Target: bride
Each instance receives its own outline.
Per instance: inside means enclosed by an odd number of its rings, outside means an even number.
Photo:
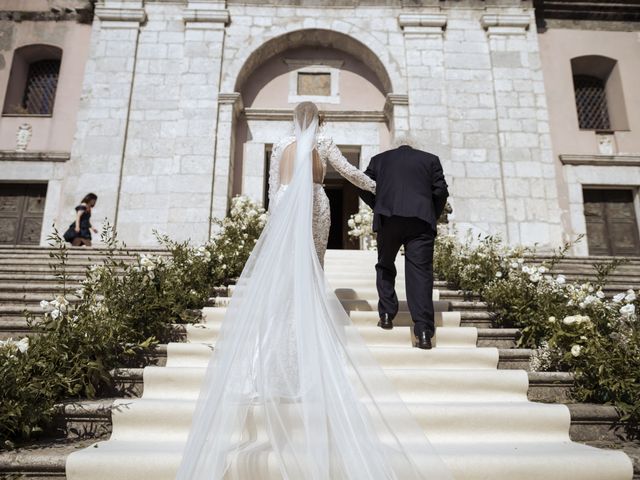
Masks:
[[[237,283],[207,368],[176,480],[259,480],[270,479],[303,480],[450,480],[454,478],[377,363],[325,279],[322,265],[330,223],[328,200],[321,186],[327,161],[353,183],[374,192],[376,184],[343,158],[333,141],[318,135],[318,109],[313,103],[303,102],[294,109],[294,135],[278,142],[272,154],[269,219]]]

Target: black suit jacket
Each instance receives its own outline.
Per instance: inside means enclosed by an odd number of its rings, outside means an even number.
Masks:
[[[372,157],[369,165],[365,172],[369,177],[376,181],[376,195],[360,189],[359,195],[374,211],[373,231],[378,231],[381,222],[380,216],[390,216],[417,217],[429,223],[437,233],[437,220],[444,208],[449,194],[439,157],[430,153],[415,149],[407,145],[402,145],[398,148],[386,151]]]

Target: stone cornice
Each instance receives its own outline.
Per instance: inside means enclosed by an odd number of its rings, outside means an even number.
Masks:
[[[188,8],[183,9],[183,19],[185,23],[189,22],[208,23],[213,23],[225,25],[230,22],[230,14],[228,10],[224,9],[210,9]]]
[[[97,6],[95,10],[95,16],[102,21],[136,22],[141,23],[146,20],[146,14],[144,8],[121,8],[103,7]]]
[[[502,14],[490,13],[482,16],[481,19],[481,25],[490,35],[503,35],[524,34],[529,27],[531,20],[530,14]]]
[[[70,160],[70,153],[66,152],[55,152],[33,151],[0,150],[0,161],[23,161],[54,162],[64,162]]]
[[[447,21],[447,15],[444,13],[405,13],[398,16],[398,23],[403,30],[406,36],[422,36],[426,34],[441,34],[446,27]]]
[[[601,166],[640,167],[640,155],[635,155],[631,154],[625,155],[586,155],[562,154],[558,156],[563,165],[586,166]]]
[[[390,93],[388,93],[386,97],[386,102],[387,102],[394,105],[408,105],[409,101],[408,94]]]
[[[230,105],[232,108],[235,115],[239,114],[243,110],[243,106],[242,97],[240,93],[236,92],[230,92],[226,93],[218,93],[218,105]]]
[[[337,111],[325,110],[321,112],[326,121],[353,122],[386,122],[386,117],[383,111]],[[248,120],[279,120],[286,121],[291,120],[293,111],[289,109],[271,109],[245,108],[243,112]]]

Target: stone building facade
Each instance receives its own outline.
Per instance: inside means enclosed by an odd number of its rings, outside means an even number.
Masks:
[[[450,188],[451,222],[460,233],[499,234],[511,244],[534,244],[550,249],[586,230],[584,186],[627,188],[638,208],[638,164],[640,117],[628,106],[640,93],[631,80],[639,71],[637,33],[619,27],[633,25],[629,19],[613,19],[604,26],[573,19],[567,24],[553,24],[553,11],[541,19],[542,6],[527,0],[425,0],[415,3],[390,0],[363,2],[320,0],[297,6],[282,0],[267,5],[249,0],[101,0],[95,6],[82,1],[61,21],[3,19],[0,43],[5,66],[0,71],[0,93],[9,98],[12,79],[11,60],[24,42],[55,44],[64,51],[53,114],[46,120],[62,133],[54,135],[43,119],[17,112],[0,118],[0,185],[48,181],[40,242],[44,242],[52,223],[66,224],[80,198],[90,190],[99,195],[95,216],[115,223],[120,238],[130,245],[154,245],[153,230],[200,243],[211,234],[210,218],[225,215],[232,195],[246,194],[264,203],[271,145],[290,130],[290,112],[297,101],[314,100],[325,114],[325,127],[350,161],[364,169],[371,155],[388,147],[394,136],[410,131],[420,148],[440,155]],[[622,130],[580,130],[574,101],[571,65],[578,74],[591,67],[626,87],[624,93],[610,87],[611,116]],[[326,187],[332,203],[334,230],[331,247],[349,246],[344,229],[346,218],[358,205],[353,189],[329,171]],[[605,56],[618,63],[602,73],[597,60],[573,61],[576,56]],[[83,23],[83,8],[94,11],[91,24]],[[41,25],[52,31],[39,41]],[[574,253],[590,253],[584,242]],[[44,11],[54,2],[37,0]],[[574,37],[586,40],[573,47]],[[83,69],[82,75],[62,72]],[[4,31],[14,32],[9,42]]]

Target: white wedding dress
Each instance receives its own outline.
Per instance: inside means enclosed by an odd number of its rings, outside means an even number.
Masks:
[[[313,186],[312,151],[317,145],[317,116],[296,124],[295,162],[291,179],[286,186],[277,186],[278,199],[270,209],[269,219],[237,283],[205,374],[177,478],[181,480],[261,480],[274,479],[297,480],[453,480],[452,475],[375,360],[326,280],[314,244],[312,222],[314,214],[322,216],[322,207],[314,206],[319,187]]]
[[[341,175],[359,188],[375,193],[375,182],[361,171],[349,163],[332,140],[322,135],[317,135],[317,149],[322,167],[322,180],[326,173],[327,161]],[[312,226],[314,243],[320,264],[324,266],[324,256],[326,251],[331,221],[329,200],[321,183],[313,182],[313,213]],[[283,153],[288,146],[293,144],[296,139],[295,135],[290,135],[279,141],[274,147],[272,151],[269,176],[269,189],[270,211],[274,208],[282,196],[288,185],[283,185],[280,180],[280,166]]]

